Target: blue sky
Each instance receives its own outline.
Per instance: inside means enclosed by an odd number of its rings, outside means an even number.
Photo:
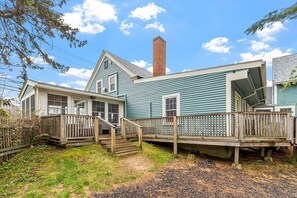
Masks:
[[[267,62],[267,80],[271,82],[271,64],[272,58],[293,53],[296,53],[297,39],[297,21],[290,21],[283,24],[276,23],[260,32],[248,36],[243,32],[253,23],[260,19],[270,11],[292,5],[296,1],[284,0],[243,0],[239,1],[221,0],[198,1],[194,0],[181,1],[173,0],[158,0],[154,1],[138,0],[125,0],[121,1],[111,0],[71,0],[61,11],[64,15],[65,21],[73,26],[78,28],[82,31],[77,35],[81,39],[88,39],[88,45],[82,48],[69,48],[66,42],[59,39],[53,40],[53,48],[46,47],[45,49],[54,59],[63,63],[71,68],[67,73],[61,74],[45,64],[38,57],[34,60],[44,66],[45,70],[37,71],[29,71],[29,79],[82,89],[85,85],[103,50],[105,49],[123,58],[151,71],[152,55],[152,39],[160,34],[167,42],[167,61],[168,73],[173,73],[252,60],[263,59]],[[17,69],[11,72],[4,69],[3,73],[10,78],[14,78],[19,74]],[[6,97],[15,97],[18,93],[7,89],[3,94]]]

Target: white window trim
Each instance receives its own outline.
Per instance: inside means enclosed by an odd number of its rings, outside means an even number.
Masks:
[[[291,108],[292,110],[292,116],[295,116],[296,114],[295,110],[295,106],[294,105],[292,106],[277,106],[275,107],[275,111],[280,111],[280,109],[285,108]]]
[[[102,94],[103,88],[103,83],[102,79],[98,80],[96,82],[96,93],[98,93],[98,82],[101,82],[101,93],[98,94]]]
[[[179,116],[180,114],[180,93],[176,93],[174,94],[166,95],[162,96],[162,117],[166,117],[166,100],[167,98],[171,98],[176,97],[176,115]]]
[[[109,91],[108,89],[109,93],[112,93],[117,91],[117,74],[116,73],[109,76],[108,77],[108,87]],[[115,90],[110,91],[112,90],[110,90],[111,85],[110,80],[114,75],[115,79]]]

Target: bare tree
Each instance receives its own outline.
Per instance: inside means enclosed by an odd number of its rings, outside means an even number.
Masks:
[[[57,37],[66,40],[69,44],[70,47],[81,47],[87,44],[87,41],[77,39],[76,35],[79,30],[64,23],[63,14],[56,11],[66,4],[66,0],[0,0],[0,65],[7,65],[7,69],[12,70],[16,67],[21,69],[20,77],[25,80],[27,77],[27,69],[42,69],[44,68],[34,62],[34,58],[41,57],[43,60],[54,68],[64,72],[68,70],[68,67],[56,61],[44,50],[44,46],[48,46],[52,47],[52,40]]]

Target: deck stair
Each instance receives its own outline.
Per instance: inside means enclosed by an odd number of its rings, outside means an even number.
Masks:
[[[134,154],[138,153],[142,150],[140,148],[136,146],[131,144],[132,143],[125,138],[121,137],[116,137],[116,143],[115,156],[122,156]],[[109,151],[111,151],[111,139],[109,138],[107,139],[105,139],[99,140],[99,143],[105,147]]]

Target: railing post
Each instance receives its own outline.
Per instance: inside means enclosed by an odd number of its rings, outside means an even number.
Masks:
[[[94,123],[94,130],[95,140],[95,144],[98,144],[99,140],[99,120],[97,116],[95,116]]]
[[[115,127],[112,127],[111,130],[111,151],[114,155],[115,154],[116,146],[116,140],[115,136],[116,138],[115,131]]]
[[[65,144],[67,140],[66,136],[65,125],[65,115],[60,115],[60,142],[63,144]]]
[[[173,145],[174,155],[177,155],[177,141],[178,137],[177,124],[177,118],[175,115],[173,118]]]
[[[138,131],[139,135],[138,133],[139,143],[139,148],[142,148],[142,135],[143,131],[142,127],[139,127],[139,133]]]
[[[121,134],[125,139],[126,137],[125,124],[125,122],[124,118],[121,118],[120,124],[121,126]]]

